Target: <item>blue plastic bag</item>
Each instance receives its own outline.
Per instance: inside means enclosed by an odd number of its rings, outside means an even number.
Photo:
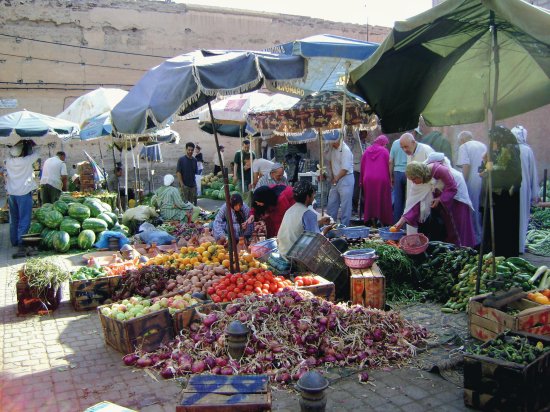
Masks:
[[[119,250],[123,246],[130,243],[128,239],[123,233],[114,231],[102,231],[100,238],[93,246],[99,249],[109,248],[109,239],[113,237],[118,239],[119,243]]]
[[[152,230],[150,231],[145,231],[138,233],[139,238],[145,243],[150,245],[155,242],[157,245],[167,245],[171,244],[172,240],[175,240],[175,237],[171,236],[167,232],[160,230]]]

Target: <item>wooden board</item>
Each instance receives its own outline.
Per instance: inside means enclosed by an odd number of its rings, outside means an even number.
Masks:
[[[350,281],[350,294],[352,303],[360,304],[365,306],[384,310],[385,304],[385,278],[375,262],[371,268],[355,269],[350,269],[351,274]]]
[[[507,330],[518,331],[522,331],[539,335],[550,335],[550,305],[541,305],[526,299],[519,299],[515,302],[509,303],[509,307],[520,311],[518,314],[512,315],[502,310],[484,306],[482,302],[488,294],[476,296],[471,298],[468,305],[468,321],[471,336],[477,339],[485,341],[494,337],[495,334],[501,333]]]
[[[271,394],[269,386],[269,379],[267,375],[238,375],[232,376],[210,375],[195,375],[190,378],[187,386],[183,394],[181,402],[176,408],[176,412],[188,412],[197,411],[220,412],[243,411],[252,412],[271,411]]]
[[[122,276],[111,276],[107,277],[102,277],[93,279],[70,281],[69,286],[70,300],[73,307],[76,311],[79,311],[93,309],[104,304],[106,300],[111,299],[114,291],[118,286]]]
[[[174,331],[172,319],[167,308],[133,319],[122,321],[107,317],[101,313],[101,309],[110,305],[105,305],[97,308],[103,330],[106,343],[115,349],[125,354],[133,352],[136,348],[140,348],[147,352],[154,351],[159,348],[161,344],[166,343],[174,338]]]
[[[550,379],[550,352],[546,352],[527,366],[478,355],[464,355],[464,402],[467,406],[486,410],[527,412],[541,410],[550,404],[550,391],[548,391]],[[550,339],[520,332],[512,332],[512,334],[527,337],[532,344],[542,341],[546,345],[550,345]]]

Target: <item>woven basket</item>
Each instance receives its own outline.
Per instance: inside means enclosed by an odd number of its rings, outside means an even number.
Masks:
[[[412,255],[416,255],[422,253],[426,250],[428,246],[429,240],[425,235],[421,233],[406,235],[399,240],[399,245],[402,250],[406,253]]]

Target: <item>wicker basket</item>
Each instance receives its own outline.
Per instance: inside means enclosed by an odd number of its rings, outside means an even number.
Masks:
[[[429,239],[421,233],[406,235],[400,239],[399,244],[400,248],[406,253],[412,255],[416,255],[424,252],[427,248],[429,243]]]

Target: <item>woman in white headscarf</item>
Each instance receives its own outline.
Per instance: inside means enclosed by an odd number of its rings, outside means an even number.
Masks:
[[[172,185],[175,179],[173,175],[169,174],[164,176],[164,185],[156,190],[151,200],[152,205],[160,209],[160,215],[164,221],[173,220],[181,221],[185,219],[188,212],[193,210],[193,205],[189,202],[184,202],[178,189]]]
[[[530,206],[538,201],[538,180],[536,164],[534,153],[527,143],[527,130],[522,126],[519,125],[511,129],[517,140],[520,152],[522,176],[522,180],[520,188],[520,213],[519,217],[520,221],[519,240],[519,253],[524,253],[525,249],[526,236],[530,217]]]

